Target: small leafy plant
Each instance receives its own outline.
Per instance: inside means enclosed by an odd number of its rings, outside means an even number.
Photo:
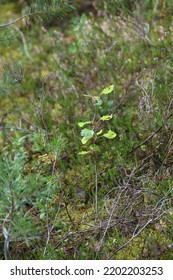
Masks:
[[[114,88],[114,85],[110,85],[104,89],[103,90],[98,96],[88,96],[91,98],[93,106],[93,115],[92,119],[85,121],[78,122],[78,125],[81,129],[81,141],[85,148],[86,149],[81,151],[77,154],[84,156],[88,154],[92,155],[94,159],[95,181],[95,209],[97,217],[98,217],[99,213],[98,208],[98,183],[97,162],[97,155],[100,151],[99,146],[100,139],[105,138],[109,140],[113,139],[116,137],[116,133],[110,129],[105,131],[104,124],[104,123],[109,121],[113,118],[113,114],[108,114],[100,116],[97,113],[97,108],[102,109],[103,101],[102,96],[107,95],[113,92]]]
[[[98,149],[98,145],[97,144],[99,139],[103,137],[110,140],[115,138],[116,137],[116,133],[110,129],[106,131],[104,131],[103,127],[103,123],[109,121],[113,118],[113,114],[100,116],[99,120],[96,116],[96,111],[97,107],[101,108],[103,103],[102,98],[103,95],[107,95],[111,93],[114,89],[114,85],[110,85],[110,86],[105,88],[100,94],[101,95],[97,96],[91,97],[94,107],[93,118],[90,120],[86,121],[78,122],[78,126],[82,129],[81,132],[81,141],[83,145],[84,145],[90,141],[88,140],[92,140],[92,144],[86,147],[87,149],[80,152],[78,153],[81,155],[91,154],[95,153]],[[89,128],[84,128],[85,126],[89,126]]]

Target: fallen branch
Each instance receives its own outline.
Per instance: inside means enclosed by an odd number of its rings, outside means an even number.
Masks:
[[[124,248],[130,243],[137,237],[141,234],[141,233],[148,225],[157,220],[161,218],[165,213],[165,212],[164,210],[161,214],[153,219],[153,218],[148,220],[139,230],[139,225],[135,226],[137,227],[135,228],[131,238],[125,243],[121,246],[113,251],[113,255],[112,253],[111,256],[108,258],[109,260],[112,259],[112,258],[116,253]]]
[[[129,154],[131,154],[139,148],[145,144],[157,134],[160,132],[165,124],[164,122],[163,125],[162,125],[155,131],[151,134],[141,143],[137,146],[131,150]],[[166,121],[170,119],[173,115],[173,111],[166,119]]]

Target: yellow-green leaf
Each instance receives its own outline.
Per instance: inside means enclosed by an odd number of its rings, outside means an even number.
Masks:
[[[81,128],[87,124],[90,124],[91,122],[92,121],[88,121],[84,122],[79,122],[78,124],[80,128],[81,126]]]
[[[95,134],[99,135],[102,134],[103,129],[102,131],[102,129]]]
[[[82,151],[77,154],[81,155],[85,155],[90,153],[90,151]]]
[[[106,95],[111,93],[114,89],[114,85],[110,85],[110,86],[105,88],[101,93],[102,94]]]
[[[105,115],[100,118],[100,120],[104,121],[108,121],[108,120],[112,119],[112,114],[110,115]]]
[[[110,129],[107,133],[103,134],[104,137],[108,139],[114,139],[115,138],[117,134],[111,130]]]
[[[84,146],[88,141],[90,139],[82,138],[81,141]]]

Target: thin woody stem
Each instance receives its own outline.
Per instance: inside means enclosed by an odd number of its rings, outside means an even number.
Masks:
[[[94,161],[95,173],[95,208],[97,219],[99,216],[98,201],[98,177],[97,168],[97,164],[96,157]]]
[[[131,154],[139,148],[145,144],[157,134],[160,132],[165,124],[165,123],[164,121],[163,125],[162,125],[155,131],[151,134],[141,143],[137,146],[131,150],[129,154]],[[165,120],[169,120],[173,115],[173,113],[171,113],[168,117],[167,116]]]
[[[24,18],[31,16],[37,13],[28,13],[30,14],[23,15],[15,20],[8,22],[9,23],[0,24],[0,28],[3,27],[9,26],[14,24],[23,19]]]

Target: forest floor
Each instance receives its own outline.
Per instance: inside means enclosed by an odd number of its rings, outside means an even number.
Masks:
[[[55,19],[48,23],[29,18],[7,28],[0,28],[0,216],[2,228],[0,234],[0,258],[21,259],[173,259],[173,81],[172,77],[173,57],[173,4],[168,1],[135,1],[131,5],[122,0],[115,5],[110,1],[87,1],[85,7],[75,0],[78,9],[67,12],[63,19]],[[0,24],[19,17],[21,7],[16,0],[0,5]],[[7,237],[4,232],[8,233],[10,237],[9,249]]]

